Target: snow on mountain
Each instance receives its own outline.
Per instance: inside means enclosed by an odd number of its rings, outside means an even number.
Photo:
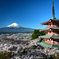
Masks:
[[[16,23],[11,23],[13,24],[6,26],[9,27],[21,27]]]
[[[31,32],[29,31],[33,32],[35,30],[33,29],[20,26],[16,23],[13,23],[11,24],[6,27],[0,28],[0,32]]]

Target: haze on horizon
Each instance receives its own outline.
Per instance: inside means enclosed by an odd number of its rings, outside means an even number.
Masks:
[[[52,18],[52,0],[0,0],[0,28],[5,27],[13,23],[16,23],[20,25],[21,26],[35,29],[41,29],[47,27],[45,26],[40,25],[40,23],[47,21]],[[58,17],[59,13],[59,0],[54,0],[55,16],[58,20],[59,19],[59,15]]]

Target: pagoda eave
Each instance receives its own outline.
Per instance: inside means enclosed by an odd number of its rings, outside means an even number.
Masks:
[[[40,30],[41,32],[44,31],[50,31],[48,30],[53,31],[55,31],[53,30],[59,31],[59,27],[52,27],[48,28]]]
[[[42,25],[48,25],[48,23],[55,22],[57,22],[58,24],[59,20],[59,19],[50,19],[49,21],[39,24]]]
[[[45,48],[59,48],[59,44],[53,44],[45,42],[42,42],[37,44]]]
[[[42,35],[44,36],[39,36],[39,38],[44,38],[42,39],[46,38],[44,39],[51,39],[49,38],[54,39],[59,39],[59,35]]]
[[[50,22],[48,21],[46,22],[39,24],[41,25],[46,25]]]

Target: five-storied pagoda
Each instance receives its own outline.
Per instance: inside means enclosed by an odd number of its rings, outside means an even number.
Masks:
[[[45,48],[58,48],[59,46],[59,20],[55,18],[54,7],[54,2],[52,2],[52,8],[53,14],[53,18],[46,22],[39,24],[42,25],[49,25],[46,27],[47,28],[39,31],[47,31],[47,34],[42,36],[39,36],[39,38],[45,39],[45,42],[38,43],[39,45]]]

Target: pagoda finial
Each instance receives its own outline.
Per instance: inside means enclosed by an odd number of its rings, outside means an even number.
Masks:
[[[53,19],[57,19],[55,17],[54,6],[54,1],[52,1],[52,7]]]

